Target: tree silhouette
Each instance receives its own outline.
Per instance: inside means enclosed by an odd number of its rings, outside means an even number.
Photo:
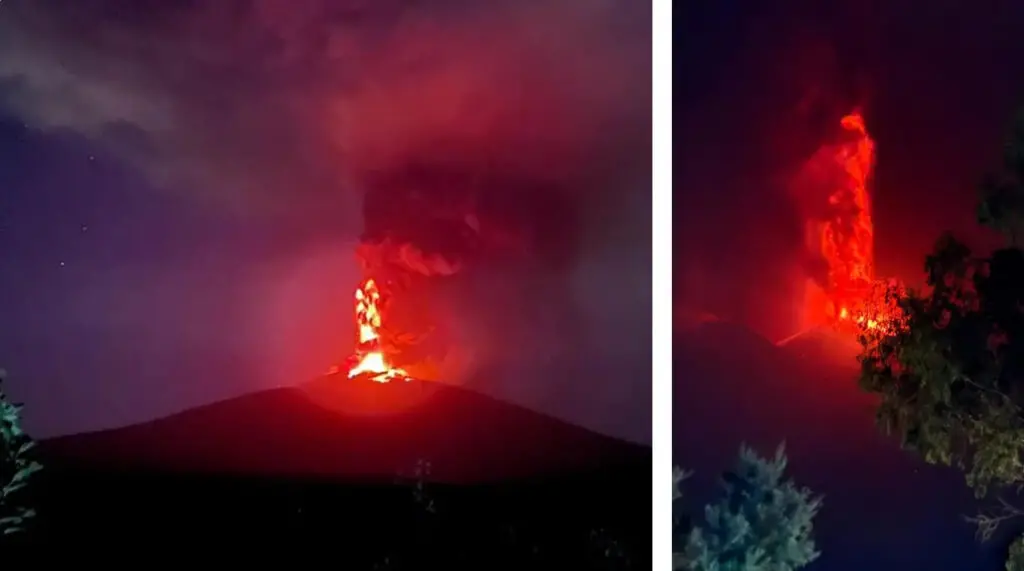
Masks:
[[[942,235],[924,262],[925,288],[892,293],[899,311],[899,327],[862,332],[860,384],[865,391],[881,396],[876,418],[883,431],[900,436],[903,446],[920,454],[927,462],[955,466],[963,471],[968,484],[979,498],[1024,484],[1024,324],[1024,170],[1024,112],[1015,118],[1004,151],[1002,170],[982,182],[977,222],[1003,234],[1004,244],[989,254],[978,254],[949,233]],[[1001,522],[1023,513],[1004,500],[998,513],[972,517],[983,539],[989,537]],[[1019,538],[1013,545],[1007,569],[1023,569],[1024,546]]]
[[[1024,232],[1024,109],[1015,117],[1010,134],[1004,147],[1003,166],[1002,172],[988,176],[982,185],[982,200],[978,203],[978,222],[1003,234],[1010,246],[1019,246]]]
[[[1019,537],[1011,543],[1007,560],[1005,567],[1006,571],[1024,571],[1024,537]]]
[[[722,477],[723,497],[717,503],[706,506],[703,525],[693,525],[686,529],[676,529],[680,540],[678,551],[674,552],[674,568],[690,571],[790,571],[801,568],[816,559],[819,554],[811,537],[813,521],[821,506],[821,498],[812,496],[811,490],[798,488],[791,480],[782,480],[788,462],[781,445],[772,459],[763,459],[745,445],[740,450],[736,466]],[[676,471],[674,475],[674,498],[679,499],[678,486],[684,473]]]
[[[979,255],[948,233],[939,238],[924,264],[926,283],[924,289],[902,291],[896,304],[901,312],[901,326],[884,331],[865,331],[862,337],[861,370],[861,388],[882,397],[876,416],[884,431],[899,435],[905,447],[918,452],[929,462],[956,466],[964,470],[969,485],[982,497],[991,486],[1024,483],[1024,417],[1021,413],[1024,396],[1024,251],[1017,244],[1024,215],[1024,124],[1018,118],[1007,146],[1004,172],[983,185],[978,221],[1003,233],[1007,244],[988,255]]]
[[[23,531],[35,514],[34,510],[24,505],[24,493],[31,483],[33,474],[41,469],[41,465],[30,457],[35,443],[20,427],[20,414],[21,406],[10,402],[3,391],[2,384],[5,375],[0,370],[0,487],[0,535],[9,535]]]

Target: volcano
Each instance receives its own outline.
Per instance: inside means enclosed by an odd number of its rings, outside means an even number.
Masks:
[[[540,478],[616,465],[650,463],[650,449],[604,436],[462,388],[417,380],[384,384],[368,379],[360,380],[328,375],[295,388],[274,389],[200,407],[139,425],[54,438],[41,443],[46,454],[55,459],[131,469],[148,469],[196,473],[328,478],[351,481],[388,481],[412,469],[420,460],[432,463],[432,481],[454,484],[492,483],[524,478]]]
[[[384,383],[365,376],[351,379],[339,372],[296,387],[263,391],[193,409],[138,425],[42,440],[38,450],[45,467],[38,489],[39,526],[24,548],[35,553],[53,546],[79,546],[87,553],[107,552],[110,540],[155,552],[288,553],[291,561],[314,563],[330,556],[355,569],[412,569],[432,563],[451,569],[478,568],[474,563],[501,553],[496,569],[550,568],[605,569],[607,553],[641,567],[650,565],[651,448],[611,438],[462,388],[411,379]]]

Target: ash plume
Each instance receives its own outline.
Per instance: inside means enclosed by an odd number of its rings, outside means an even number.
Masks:
[[[143,168],[160,183],[242,209],[247,214],[315,214],[326,206],[350,206],[378,174],[406,170],[415,162],[469,173],[510,172],[563,182],[591,170],[600,158],[621,160],[649,136],[649,19],[631,3],[609,1],[589,2],[358,2],[255,0],[136,2],[129,1],[9,0],[0,14],[0,81],[3,103],[33,127],[69,130],[102,143]]]
[[[625,345],[647,362],[646,332],[623,343],[622,330],[649,330],[651,63],[650,4],[619,0],[445,0],[434,2],[293,0],[144,1],[4,0],[0,12],[0,106],[34,128],[86,138],[145,173],[155,186],[215,211],[265,222],[279,233],[343,235],[360,242],[359,259],[368,270],[397,269],[416,277],[458,277],[447,291],[425,282],[418,287],[434,307],[459,315],[461,336],[489,346],[488,353],[517,353],[520,359],[545,361],[547,348],[566,342],[566,324],[588,331],[593,343],[619,350]]]
[[[841,2],[826,9],[802,0],[787,0],[774,6],[755,7],[733,19],[717,21],[696,8],[701,2],[692,3],[691,34],[696,38],[682,58],[689,88],[680,116],[681,131],[700,135],[681,140],[680,187],[691,189],[678,199],[676,226],[683,226],[683,252],[678,256],[679,273],[704,276],[700,282],[680,285],[676,300],[751,326],[772,339],[788,335],[801,319],[803,286],[808,278],[824,280],[829,266],[806,247],[806,223],[818,199],[795,189],[805,165],[823,143],[832,140],[840,118],[868,98],[870,84],[862,69],[863,55],[871,49],[869,33],[846,36],[845,29],[873,30],[873,16],[864,4]]]

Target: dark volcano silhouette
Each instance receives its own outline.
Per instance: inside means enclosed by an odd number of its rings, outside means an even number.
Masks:
[[[478,568],[478,562],[491,557],[495,569],[559,568],[606,569],[608,556],[628,557],[631,565],[650,567],[651,515],[651,448],[620,441],[462,388],[418,381],[381,384],[334,375],[301,386],[254,393],[133,426],[46,440],[38,446],[44,468],[34,492],[39,514],[36,531],[26,536],[26,554],[75,545],[108,561],[112,544],[133,546],[132,552],[288,554],[292,562],[320,563],[328,556],[344,567],[413,569],[445,565],[446,569]],[[421,463],[429,463],[429,473],[418,473]]]
[[[126,469],[150,469],[182,472],[328,478],[356,481],[390,481],[400,474],[407,475],[420,461],[431,463],[430,481],[463,484],[552,476],[625,464],[650,462],[650,448],[621,441],[461,388],[422,381],[378,383],[335,376],[326,376],[300,387],[264,391],[200,407],[146,423],[104,431],[54,438],[40,444],[45,456],[56,461],[99,464]]]
[[[999,537],[986,544],[976,543],[973,529],[962,516],[975,514],[982,505],[974,500],[957,471],[928,465],[879,432],[874,423],[874,398],[860,391],[856,382],[857,370],[848,339],[826,330],[810,330],[778,345],[737,324],[719,321],[676,334],[674,354],[673,462],[696,472],[686,487],[692,495],[687,507],[694,515],[717,493],[716,482],[722,471],[731,467],[739,445],[744,442],[769,455],[784,440],[790,461],[789,474],[799,483],[825,496],[815,533],[822,556],[808,568],[814,571],[937,569],[1001,569],[1008,540]]]

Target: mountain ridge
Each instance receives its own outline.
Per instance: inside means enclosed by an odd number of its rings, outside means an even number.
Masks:
[[[353,380],[332,374],[294,388],[269,389],[205,405],[136,425],[45,439],[39,446],[43,455],[56,461],[142,469],[354,480],[385,480],[413,470],[420,461],[431,463],[430,480],[441,483],[482,483],[554,475],[564,471],[584,471],[610,465],[651,461],[651,448],[609,437],[463,388],[422,381],[382,383]]]

